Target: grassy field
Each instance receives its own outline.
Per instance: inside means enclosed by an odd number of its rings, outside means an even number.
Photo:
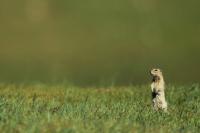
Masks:
[[[51,133],[58,132],[83,133],[92,133],[96,132],[103,133],[123,133],[148,132],[146,133],[155,132],[198,132],[200,129],[200,87],[197,85],[181,87],[168,86],[167,90],[167,99],[169,106],[169,113],[156,112],[152,111],[150,90],[149,86],[112,87],[82,88],[65,85],[50,85],[38,83],[29,85],[3,84],[0,85],[0,132],[24,132],[28,133],[35,132],[42,132]]]

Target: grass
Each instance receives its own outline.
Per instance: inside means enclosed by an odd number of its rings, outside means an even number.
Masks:
[[[151,103],[151,95],[149,86],[112,87],[86,88],[72,87],[64,85],[47,85],[38,83],[38,84],[27,85],[3,84],[0,85],[0,133],[18,132],[33,133],[37,132],[52,133],[58,132],[81,133],[124,133],[147,132],[145,133],[162,132],[198,132],[200,129],[200,88],[197,84],[189,87],[181,87],[167,86],[167,99],[169,107],[169,113],[155,112],[152,110]]]

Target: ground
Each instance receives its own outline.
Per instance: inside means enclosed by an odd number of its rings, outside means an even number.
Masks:
[[[0,132],[3,133],[16,132],[35,133],[39,132],[50,133],[60,132],[79,133],[130,133],[144,132],[149,133],[158,132],[198,132],[200,129],[200,87],[197,85],[178,87],[172,86],[168,86],[166,90],[166,98],[168,102],[169,109],[169,113],[157,112],[153,112],[151,104],[151,92],[150,87],[146,85],[142,86],[114,87],[115,86],[107,87],[79,87],[69,86],[65,84],[51,85],[37,83],[33,84],[0,84]]]

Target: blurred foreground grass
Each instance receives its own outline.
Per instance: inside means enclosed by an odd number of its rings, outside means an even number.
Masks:
[[[27,132],[25,133],[40,132],[52,133],[57,132],[68,132],[72,133],[77,132],[83,132],[87,133],[92,132],[100,132],[98,133],[107,132],[115,133],[126,132],[171,132],[198,132],[200,129],[200,120],[198,116],[200,116],[200,87],[196,85],[189,87],[175,87],[171,86],[167,88],[167,98],[169,105],[169,114],[152,111],[151,104],[150,90],[148,86],[111,87],[103,88],[81,88],[64,85],[54,85],[36,84],[28,85],[0,84],[0,132]]]

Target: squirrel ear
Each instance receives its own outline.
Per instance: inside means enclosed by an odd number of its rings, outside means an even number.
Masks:
[[[161,74],[163,72],[161,68],[160,70]]]

